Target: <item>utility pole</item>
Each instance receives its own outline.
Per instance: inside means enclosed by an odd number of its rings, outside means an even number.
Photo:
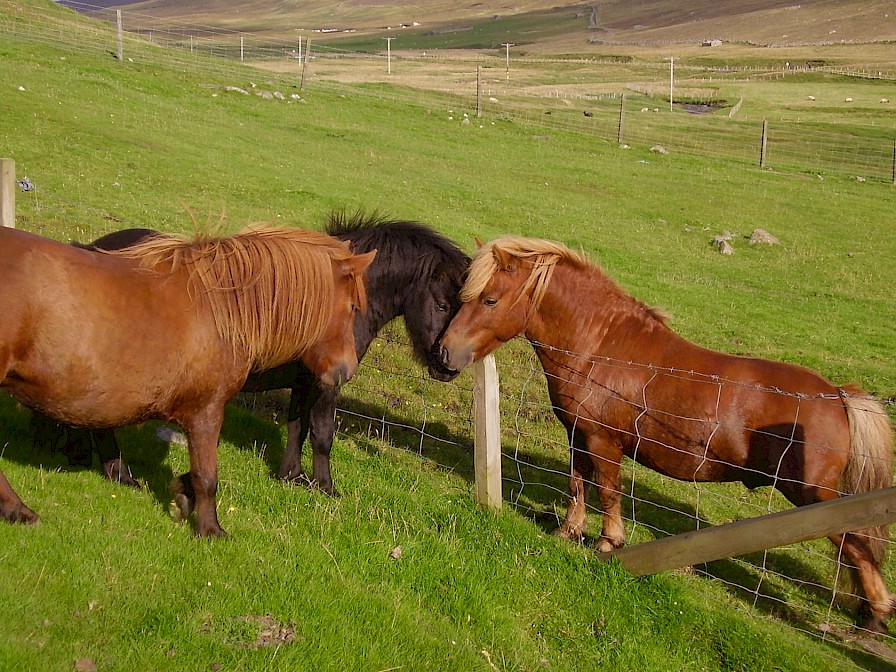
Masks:
[[[673,111],[673,105],[674,73],[674,57],[670,57],[670,112]]]
[[[391,41],[396,38],[392,37],[382,38],[387,41],[387,73],[391,75]]]
[[[506,51],[506,81],[509,81],[509,49],[511,46],[515,46],[514,43],[503,43],[502,46],[504,46]]]

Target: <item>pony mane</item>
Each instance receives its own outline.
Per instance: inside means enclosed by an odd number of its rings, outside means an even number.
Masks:
[[[500,268],[494,253],[498,251],[532,265],[532,272],[520,290],[518,300],[532,290],[532,309],[536,311],[543,298],[557,262],[566,261],[581,269],[590,265],[585,257],[556,242],[545,240],[506,235],[487,243],[481,247],[471,263],[466,281],[462,287],[460,297],[463,302],[467,302],[479,296],[484,290],[489,280]]]
[[[390,268],[385,264],[402,264],[412,275],[409,280],[426,282],[437,272],[444,272],[459,286],[471,260],[455,243],[423,223],[386,217],[378,211],[367,213],[360,210],[350,215],[341,209],[331,212],[326,228],[327,234],[350,242],[354,253],[361,253],[376,249],[381,251],[367,272],[368,283],[375,282],[380,275],[397,276],[395,267]]]
[[[564,261],[580,269],[592,268],[599,272],[607,290],[625,299],[631,305],[639,307],[648,318],[665,325],[669,317],[664,311],[644,304],[628,294],[583,255],[572,250],[560,243],[547,240],[508,235],[498,238],[482,246],[470,266],[466,281],[460,292],[461,301],[468,302],[480,296],[490,279],[500,268],[494,253],[496,250],[533,266],[532,272],[520,289],[516,302],[531,291],[532,311],[537,310],[540,305],[557,264]]]
[[[348,260],[352,255],[347,245],[321,232],[253,224],[230,237],[217,237],[207,232],[197,233],[193,239],[173,234],[157,234],[126,248],[107,253],[138,260],[142,268],[164,275],[170,275],[182,268],[188,273],[193,291],[210,307],[220,338],[246,350],[255,370],[263,370],[298,357],[318,340],[329,323],[335,291],[332,263]],[[356,279],[354,301],[362,309],[366,309],[366,289],[361,276]]]

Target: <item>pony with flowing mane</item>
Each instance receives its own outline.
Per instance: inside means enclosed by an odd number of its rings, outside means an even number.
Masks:
[[[377,256],[366,272],[368,308],[356,315],[355,346],[359,361],[364,356],[377,333],[394,318],[403,317],[415,357],[435,380],[447,382],[457,375],[442,366],[436,346],[439,338],[460,304],[458,296],[470,259],[457,245],[423,223],[386,217],[376,212],[348,214],[341,210],[331,212],[325,233],[346,242],[357,255],[377,249]],[[292,389],[287,416],[287,441],[278,472],[278,478],[297,484],[311,484],[330,495],[337,495],[331,475],[330,456],[335,430],[335,414],[340,387],[323,381],[299,359],[270,369],[251,372],[243,387],[243,392],[261,392],[284,388]],[[94,448],[99,455],[103,473],[111,480],[140,487],[123,461],[113,431],[92,432],[63,427],[35,413],[32,420],[36,444],[62,447],[72,464],[90,464]],[[128,229],[109,234],[83,247],[96,250],[118,250],[158,234],[150,229]],[[301,462],[302,445],[309,436],[312,450],[312,471],[306,475]]]
[[[320,338],[327,326],[335,293],[334,274],[319,272],[328,262],[343,263],[353,257],[349,247],[321,232],[293,228],[253,225],[229,237],[215,237],[203,232],[193,239],[173,234],[155,234],[144,238],[127,247],[103,251],[107,254],[137,260],[142,268],[166,275],[184,269],[190,276],[189,291],[200,293],[209,305],[221,338],[243,349],[253,363],[252,370],[263,370],[299,357]],[[359,281],[353,287],[352,301],[361,312],[366,310],[366,285]]]
[[[188,436],[190,472],[175,480],[176,501],[182,516],[196,510],[195,533],[202,536],[223,534],[214,508],[217,485],[217,443],[226,402],[238,392],[250,371],[277,365],[296,357],[323,379],[337,386],[357,369],[353,330],[354,316],[365,303],[364,273],[376,254],[353,255],[346,244],[322,234],[282,228],[256,226],[224,239],[200,235],[194,242],[180,236],[156,235],[119,253],[99,254],[11,228],[0,228],[0,384],[25,406],[68,425],[98,429],[158,418],[182,425]],[[37,521],[0,472],[0,516],[16,523]]]
[[[670,330],[663,315],[633,298],[586,258],[555,242],[507,236],[482,246],[472,263],[461,296],[463,304],[440,341],[444,366],[459,371],[522,332],[534,347],[545,374],[554,412],[567,431],[571,455],[568,510],[558,534],[580,541],[585,533],[587,497],[592,484],[596,485],[603,515],[598,551],[610,551],[623,545],[625,536],[621,513],[621,462],[624,455],[669,477],[687,481],[742,481],[747,487],[774,486],[796,507],[892,485],[892,426],[881,404],[854,386],[838,387],[804,367],[758,358],[741,357],[704,349]],[[886,632],[885,620],[893,611],[892,599],[880,572],[888,530],[885,526],[830,536],[857,584],[862,625],[873,632]]]

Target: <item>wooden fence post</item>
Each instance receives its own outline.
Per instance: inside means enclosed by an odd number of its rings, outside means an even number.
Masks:
[[[475,487],[477,502],[489,508],[500,509],[502,504],[501,461],[501,445],[499,407],[499,384],[495,359],[493,355],[489,355],[474,364],[474,386],[473,390],[475,427],[474,452]]]
[[[15,160],[7,158],[0,158],[0,225],[11,228],[15,228],[15,189],[16,185],[15,176]]]
[[[598,554],[601,559],[617,558],[626,570],[637,576],[655,573],[705,563],[837,534],[896,522],[896,486],[882,489],[788,510],[625,547],[611,552]]]
[[[304,59],[302,63],[301,77],[300,84],[300,90],[304,90],[306,71],[308,63],[311,53],[311,40],[309,37],[306,42],[306,46]]]
[[[481,119],[482,113],[482,87],[481,70],[481,66],[477,66],[477,94],[476,117]]]
[[[896,186],[896,140],[894,140],[893,149],[893,153],[891,173],[892,173],[892,183]]]
[[[119,62],[123,62],[123,33],[122,14],[121,10],[116,10],[117,32],[117,57]]]
[[[761,145],[760,150],[760,168],[765,168],[766,164],[767,136],[767,120],[764,119],[762,125]]]
[[[618,122],[617,137],[617,141],[619,145],[622,145],[624,141],[624,130],[625,96],[624,92],[621,96]]]

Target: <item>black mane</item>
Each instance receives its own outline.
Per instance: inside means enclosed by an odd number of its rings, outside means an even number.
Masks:
[[[450,274],[454,280],[462,281],[471,259],[451,241],[421,222],[389,218],[376,211],[369,213],[359,212],[349,215],[342,210],[331,213],[326,229],[327,234],[349,241],[357,254],[376,249],[389,253],[378,257],[368,271],[368,279],[386,271],[378,260],[389,261],[392,266],[403,264],[414,271],[413,278],[428,279],[438,270]]]

